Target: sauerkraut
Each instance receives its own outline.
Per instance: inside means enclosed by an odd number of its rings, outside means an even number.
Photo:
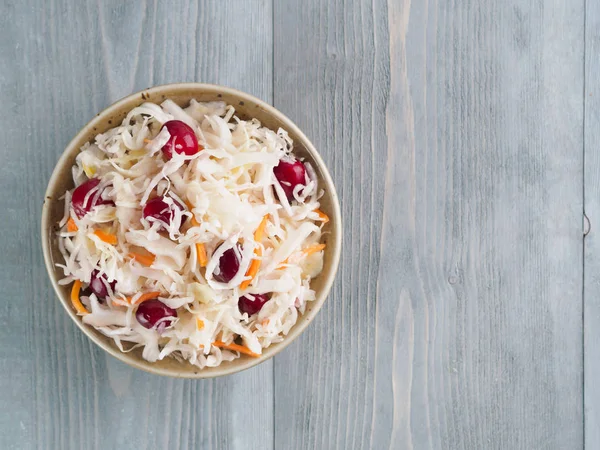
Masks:
[[[322,229],[329,217],[319,209],[322,195],[314,168],[294,155],[292,140],[286,131],[266,129],[257,119],[242,120],[236,116],[234,107],[221,102],[191,102],[185,109],[168,99],[161,104],[145,103],[133,109],[121,123],[83,146],[71,170],[75,187],[64,195],[65,209],[58,233],[59,248],[65,261],[57,264],[65,272],[60,284],[72,284],[72,304],[84,322],[112,339],[123,353],[141,347],[144,359],[153,362],[170,356],[199,367],[216,366],[246,354],[258,357],[267,346],[282,341],[315,295],[310,283],[323,269]]]

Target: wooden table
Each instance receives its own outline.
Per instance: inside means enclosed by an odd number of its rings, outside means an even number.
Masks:
[[[388,0],[293,0],[145,1],[4,0],[0,17],[0,193],[0,276],[3,298],[0,306],[0,444],[2,449],[455,449],[600,449],[600,234],[596,231],[600,216],[600,2],[591,0]],[[130,368],[101,352],[70,322],[50,287],[42,261],[39,226],[43,194],[53,167],[66,144],[92,116],[120,97],[149,86],[178,81],[200,81],[240,88],[277,106],[306,132],[323,156],[339,189],[344,220],[343,261],[332,293],[315,323],[281,355],[247,372],[215,380],[189,381],[160,378]]]

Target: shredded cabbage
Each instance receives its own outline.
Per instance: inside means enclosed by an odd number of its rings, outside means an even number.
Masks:
[[[292,202],[288,199],[272,171],[282,160],[293,160],[293,142],[284,129],[274,131],[262,126],[258,120],[242,120],[236,116],[234,107],[221,102],[191,102],[185,109],[168,99],[161,104],[145,103],[131,111],[119,126],[109,130],[83,146],[72,169],[75,187],[96,176],[102,181],[87,194],[85,201],[93,202],[100,197],[113,203],[94,206],[82,219],[76,215],[71,204],[73,190],[66,192],[64,215],[58,225],[59,249],[64,259],[61,285],[80,280],[84,284],[80,300],[89,312],[81,320],[114,340],[117,347],[124,353],[141,346],[143,358],[152,362],[168,357],[185,360],[201,369],[240,357],[239,352],[212,345],[215,341],[243,344],[250,352],[261,354],[263,349],[282,340],[304,311],[306,303],[316,298],[309,282],[323,270],[323,251],[304,255],[301,250],[320,243],[323,222],[316,212],[321,194],[314,169],[306,162],[306,183],[294,189]],[[202,150],[191,156],[173,152],[171,160],[166,160],[161,150],[171,137],[164,123],[178,119],[193,129]],[[165,318],[161,326],[146,328],[136,320],[137,299],[146,292],[160,292],[158,300],[177,311],[177,317]],[[229,282],[223,283],[214,278],[221,256],[229,249],[234,249],[241,268]],[[169,222],[143,217],[142,210],[147,202],[157,196],[164,198],[171,216]],[[238,308],[239,297],[266,294],[271,297],[258,313],[249,316]],[[95,271],[107,281],[108,297],[102,300],[86,289]],[[107,244],[93,233],[99,227],[117,236],[116,245]],[[245,289],[241,288],[253,260],[260,260],[259,269]],[[153,254],[154,259],[149,267],[129,256],[133,253]],[[260,242],[254,242],[254,232],[267,214],[269,218]],[[203,244],[208,259],[205,267],[200,267],[196,244]],[[76,223],[77,231],[67,231],[69,217]]]

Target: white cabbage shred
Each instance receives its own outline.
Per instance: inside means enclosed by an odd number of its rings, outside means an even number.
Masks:
[[[323,220],[318,213],[320,193],[314,169],[307,163],[306,187],[294,189],[294,200],[289,202],[272,171],[282,158],[292,158],[292,141],[285,130],[271,131],[255,119],[246,121],[238,118],[233,107],[222,102],[192,102],[184,109],[169,99],[160,104],[145,103],[131,111],[119,126],[96,136],[95,141],[83,145],[71,172],[76,186],[94,177],[102,181],[90,194],[115,203],[97,206],[80,219],[71,206],[72,190],[65,193],[65,213],[59,224],[59,248],[64,258],[62,284],[82,281],[81,301],[88,312],[81,319],[114,340],[116,345],[125,352],[141,346],[145,360],[154,361],[171,356],[199,367],[214,366],[241,356],[239,352],[212,345],[217,341],[242,345],[258,355],[269,345],[281,341],[304,311],[306,303],[316,298],[309,282],[321,272],[323,265],[323,250],[307,255],[302,251],[320,243]],[[203,149],[193,156],[176,154],[167,162],[161,150],[170,137],[168,130],[160,127],[169,120],[179,120],[192,127]],[[148,292],[160,292],[158,300],[177,311],[177,318],[152,329],[145,328],[137,320],[135,299]],[[234,248],[240,260],[240,270],[229,283],[220,283],[213,276],[221,255],[229,248]],[[168,224],[142,218],[142,207],[149,199],[165,195],[174,217]],[[266,294],[271,298],[258,313],[249,317],[238,309],[239,297]],[[85,290],[95,270],[108,280],[108,299],[99,299]],[[261,260],[259,272],[244,290],[240,286],[253,259]],[[203,243],[209,260],[206,268],[199,266],[195,243]],[[129,256],[131,252],[156,255],[149,268]],[[117,236],[116,244],[105,243],[94,231],[101,229]],[[266,215],[268,219],[261,242],[254,242],[254,232]],[[77,231],[67,231],[69,217],[77,224]],[[200,225],[192,225],[192,214]],[[175,203],[192,207],[177,208]]]

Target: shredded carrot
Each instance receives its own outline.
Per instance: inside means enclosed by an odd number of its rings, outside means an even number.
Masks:
[[[326,244],[315,244],[315,245],[308,247],[300,252],[304,255],[302,256],[307,256],[316,252],[323,250],[326,246]],[[288,257],[279,264],[276,269],[283,269],[285,264],[288,264],[288,261],[289,257]]]
[[[155,255],[151,254],[147,255],[143,255],[138,253],[131,252],[127,255],[131,258],[144,265],[149,267],[153,264],[155,259]]]
[[[75,280],[71,292],[71,301],[73,306],[80,315],[85,315],[89,314],[89,313],[80,301],[79,294],[81,288],[81,284],[82,284],[80,280]]]
[[[71,217],[70,217],[67,222],[67,231],[70,232],[77,232],[78,230],[78,228],[73,218]]]
[[[137,305],[147,300],[149,300],[157,298],[161,293],[162,292],[154,291],[152,292],[144,293],[138,298],[133,303],[133,296],[129,297],[125,297],[128,302],[128,303]]]
[[[200,330],[204,328],[204,322],[199,318],[196,319],[197,329]]]
[[[246,347],[244,346],[232,343],[231,344],[227,344],[221,341],[216,341],[211,344],[217,347],[226,349],[239,352],[253,357],[259,357],[262,356],[258,354],[253,352]]]
[[[261,263],[261,259],[253,259],[250,264],[245,276],[250,278],[243,281],[240,285],[240,289],[246,289],[250,284],[258,272]],[[268,214],[263,217],[261,222],[257,228],[254,234],[254,239],[258,244],[262,240],[264,232],[268,219],[269,215]],[[261,247],[257,247],[254,252],[256,256],[261,257],[262,255],[262,251]]]
[[[112,245],[116,245],[118,241],[117,236],[113,234],[105,232],[106,231],[100,230],[95,230],[94,233],[98,238],[104,242]]]
[[[198,226],[200,225],[192,211],[193,207],[193,206],[189,201],[185,201],[186,205],[189,211],[192,215],[191,220],[192,225],[194,226]]]
[[[140,296],[134,301],[134,296],[129,296],[125,297],[125,301],[130,304],[133,305],[137,305],[145,301],[157,298],[162,293],[158,291],[152,291],[154,292],[149,292],[145,293]],[[121,305],[117,302],[113,302],[113,304],[117,305]]]
[[[202,267],[206,267],[207,263],[208,263],[208,259],[205,247],[203,243],[196,243],[196,249],[198,262],[201,268]]]
[[[205,247],[203,243],[196,243],[197,259],[200,267],[206,267],[208,260],[206,251]],[[200,224],[195,217],[192,211],[193,205],[189,201],[185,201],[186,205],[188,209],[192,214],[191,221],[192,226],[199,226]]]
[[[326,244],[317,244],[307,248],[302,251],[305,256],[315,253],[322,250],[326,247]]]
[[[149,143],[153,141],[150,139],[145,138],[143,141],[145,142],[143,143]]]
[[[266,318],[261,321],[261,325],[264,327],[268,325],[270,322],[269,318]]]
[[[250,278],[244,280],[240,285],[240,289],[246,289],[250,284],[258,272],[261,263],[261,259],[253,259],[250,264],[245,276]],[[262,252],[260,248],[257,248],[255,254],[257,256],[262,256]]]
[[[324,224],[328,223],[330,220],[328,215],[324,213],[320,210],[319,209],[315,209],[314,212],[322,219],[323,223]]]
[[[265,230],[269,215],[268,214],[263,217],[263,218],[261,222],[257,228],[254,234],[254,239],[257,243],[258,242],[262,241],[263,235]]]

